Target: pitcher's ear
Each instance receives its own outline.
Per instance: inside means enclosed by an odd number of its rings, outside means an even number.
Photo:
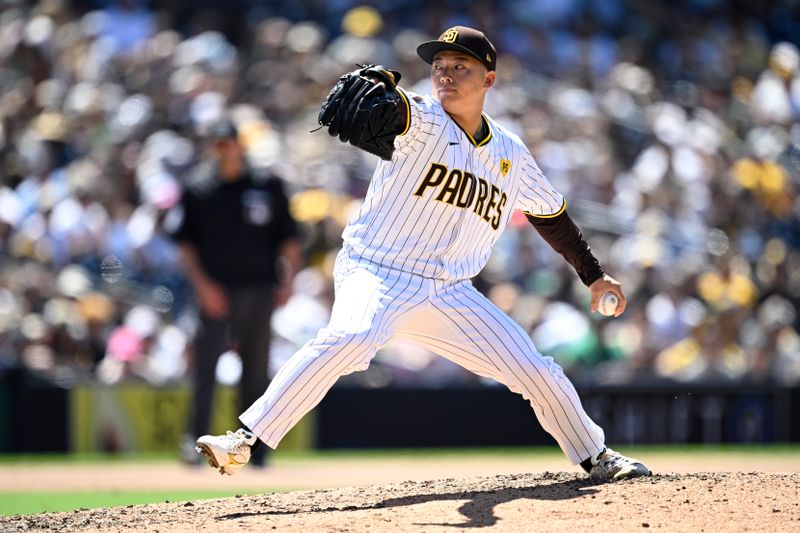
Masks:
[[[484,87],[489,88],[491,88],[494,84],[496,80],[496,72],[494,71],[489,71],[486,75],[484,81]]]

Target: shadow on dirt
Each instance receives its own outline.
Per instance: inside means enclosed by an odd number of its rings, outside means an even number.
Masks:
[[[596,484],[588,480],[569,480],[523,488],[512,488],[484,491],[465,491],[417,495],[386,499],[375,503],[364,505],[347,505],[322,508],[317,507],[268,510],[255,512],[233,513],[216,517],[216,520],[225,521],[257,516],[282,515],[342,511],[355,511],[409,506],[437,501],[455,501],[468,500],[457,509],[467,520],[462,523],[419,523],[414,525],[427,526],[445,526],[463,528],[475,528],[495,525],[498,519],[493,512],[496,506],[517,500],[527,499],[544,500],[568,500],[587,496],[597,493]]]

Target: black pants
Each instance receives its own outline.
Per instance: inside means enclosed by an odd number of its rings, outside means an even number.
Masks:
[[[222,320],[213,319],[201,312],[201,326],[194,343],[195,360],[193,378],[194,389],[190,429],[196,437],[208,433],[214,393],[216,365],[220,356],[231,346],[235,346],[242,360],[243,367],[238,393],[238,412],[242,412],[261,396],[269,382],[267,374],[271,336],[270,322],[274,303],[274,285],[257,285],[227,289],[229,300],[229,313],[227,318]]]

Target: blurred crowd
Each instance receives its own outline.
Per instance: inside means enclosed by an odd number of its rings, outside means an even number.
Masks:
[[[710,0],[647,3],[618,0],[389,1],[165,2],[136,0],[89,2],[2,0],[0,10],[0,370],[20,365],[66,383],[85,378],[110,383],[132,378],[158,383],[184,379],[191,360],[189,342],[197,328],[196,312],[168,230],[174,222],[185,176],[208,156],[203,129],[226,115],[235,120],[255,173],[281,175],[291,193],[292,210],[302,225],[307,267],[296,279],[294,296],[274,314],[273,371],[326,322],[332,298],[331,270],[343,226],[363,197],[377,159],[314,130],[319,105],[338,76],[360,63],[381,63],[402,71],[404,87],[423,93],[429,91],[428,68],[414,53],[417,44],[458,23],[483,29],[499,50],[498,82],[487,100],[487,112],[524,138],[549,180],[568,198],[568,207],[608,272],[622,282],[629,299],[628,311],[618,320],[588,314],[588,292],[565,262],[551,251],[518,213],[475,285],[528,330],[542,353],[554,356],[578,383],[639,383],[661,380],[797,384],[800,380],[800,240],[798,184],[800,177],[800,62],[795,1],[730,2]],[[368,387],[478,383],[479,378],[414,345],[396,341],[384,348],[368,370],[343,379]],[[234,383],[239,369],[233,352],[218,365],[219,380]]]

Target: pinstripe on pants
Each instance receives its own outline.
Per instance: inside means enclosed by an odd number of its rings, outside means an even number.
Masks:
[[[284,435],[309,411],[318,404],[340,376],[366,368],[378,349],[394,334],[405,336],[473,372],[500,382],[529,401],[542,427],[552,435],[573,464],[598,454],[604,447],[604,433],[586,414],[572,385],[552,358],[542,356],[522,328],[475,289],[469,281],[445,281],[425,278],[340,254],[335,268],[336,294],[330,324],[288,360],[262,396],[239,417],[241,421],[271,447],[276,447]]]

